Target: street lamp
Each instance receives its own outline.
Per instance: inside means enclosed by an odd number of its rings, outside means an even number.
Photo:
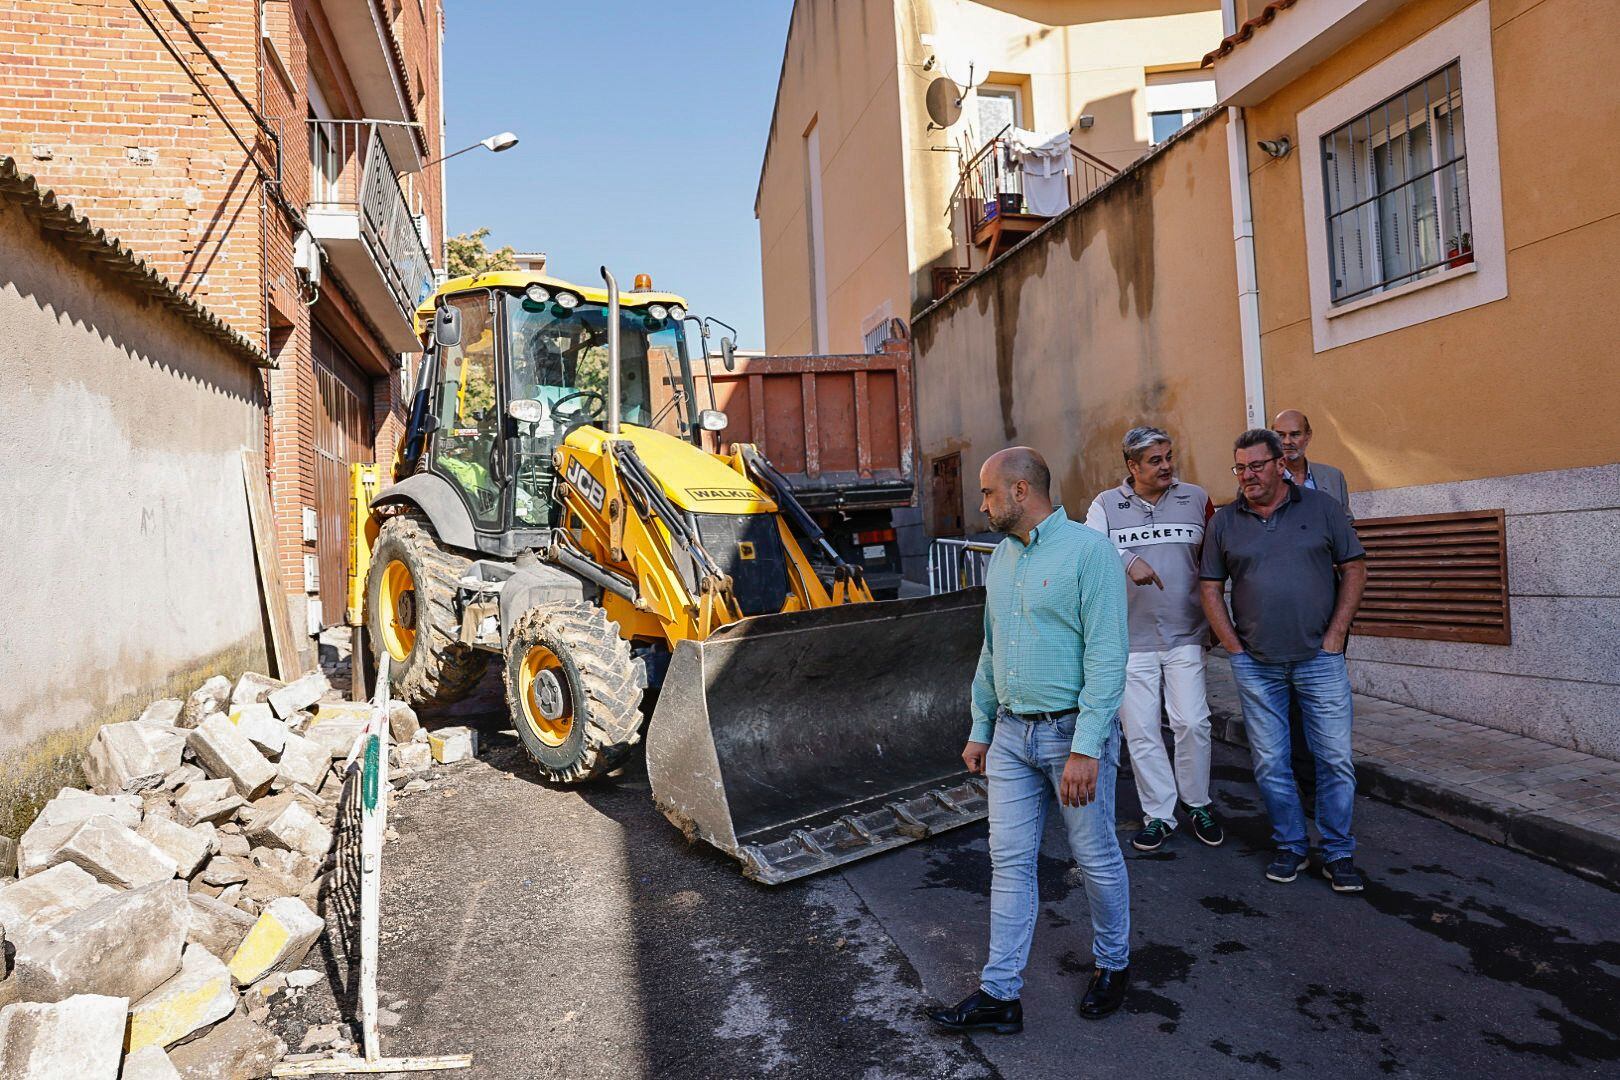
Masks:
[[[461,149],[437,159],[427,162],[423,167],[434,165],[481,146],[495,153],[501,152],[509,149],[517,144],[519,140],[513,132],[503,132],[481,140]]]

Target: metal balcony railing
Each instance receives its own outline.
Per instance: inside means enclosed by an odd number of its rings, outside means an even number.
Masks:
[[[961,166],[958,183],[952,193],[953,209],[958,200],[963,204],[969,229],[974,230],[1003,213],[1024,213],[1022,167],[1008,137],[1011,130],[1010,124],[967,158]],[[1069,201],[1071,206],[1086,198],[1118,173],[1118,169],[1071,143],[1068,176]]]
[[[388,287],[407,317],[414,312],[422,283],[431,277],[431,263],[395,168],[374,120],[309,120],[311,175],[310,203],[312,211],[347,211],[358,215],[361,235]]]

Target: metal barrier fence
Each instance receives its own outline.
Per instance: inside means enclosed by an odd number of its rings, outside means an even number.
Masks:
[[[929,551],[928,576],[930,594],[934,595],[983,585],[989,557],[995,548],[995,544],[957,539],[938,539],[933,541]]]

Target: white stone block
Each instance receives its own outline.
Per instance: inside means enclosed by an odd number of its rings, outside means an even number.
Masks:
[[[272,901],[267,905],[229,963],[231,974],[239,985],[249,985],[273,971],[286,971],[296,968],[321,934],[325,923],[298,898],[283,897]]]
[[[203,948],[193,945],[185,947],[179,971],[130,1007],[127,1047],[132,1052],[148,1046],[167,1047],[196,1031],[225,1018],[235,1009],[237,998],[230,974],[223,962]]]
[[[317,670],[269,694],[267,700],[277,717],[286,718],[299,711],[314,705],[329,688],[329,684],[324,674]]]
[[[113,818],[99,815],[79,825],[49,860],[51,864],[70,862],[79,866],[100,881],[119,888],[133,888],[165,881],[175,876],[177,863],[149,840]]]
[[[239,677],[230,695],[229,706],[234,707],[247,704],[264,702],[270,693],[282,688],[286,685],[283,681],[255,672],[243,672]]]
[[[477,735],[473,729],[465,727],[448,727],[429,732],[428,743],[431,749],[433,759],[439,763],[446,764],[473,759],[477,754]]]
[[[332,760],[346,758],[361,732],[371,720],[374,707],[365,703],[332,703],[322,705],[304,733],[305,737],[324,747]]]
[[[287,1051],[286,1043],[244,1015],[238,1014],[220,1023],[195,1040],[175,1047],[169,1052],[170,1060],[185,1080],[244,1080],[269,1076],[274,1065]]]
[[[405,742],[395,746],[392,751],[400,768],[413,772],[429,768],[433,763],[433,755],[430,743]]]
[[[286,726],[274,716],[268,704],[248,704],[234,707],[227,717],[267,759],[273,760],[281,756],[288,733]]]
[[[176,721],[177,725],[184,728],[193,728],[207,716],[224,711],[229,702],[232,686],[229,679],[221,675],[210,678],[187,698]]]
[[[148,1046],[125,1057],[120,1080],[182,1080],[181,1076],[162,1047]]]
[[[73,863],[61,863],[20,881],[15,881],[0,888],[0,925],[6,938],[17,946],[66,918],[86,909],[115,894],[115,890]]]
[[[166,727],[135,721],[105,725],[98,731],[83,755],[82,764],[87,779],[95,793],[106,795],[144,791],[160,787],[166,774],[180,766],[184,740]]]
[[[388,710],[391,738],[394,743],[408,743],[420,728],[418,717],[412,708],[404,702],[394,701],[389,703]]]
[[[231,959],[256,920],[254,916],[240,910],[225,900],[192,892],[189,898],[191,917],[187,939],[188,943],[202,947],[223,962]]]
[[[84,994],[53,1002],[20,1001],[0,1009],[0,1076],[10,1080],[119,1080],[128,999],[120,997]]]
[[[232,818],[244,802],[229,778],[195,781],[182,786],[175,794],[175,820],[183,826],[190,827],[205,822],[220,824]]]
[[[331,848],[333,836],[303,804],[295,799],[277,812],[265,812],[256,816],[253,823],[247,830],[247,837],[253,843],[302,853],[318,858],[324,856]]]
[[[276,774],[276,769],[236,726],[224,717],[210,717],[193,730],[187,744],[210,777],[230,779],[239,795],[246,799],[254,799],[265,793]]]
[[[136,1001],[177,972],[190,919],[186,884],[172,880],[113,895],[55,924],[46,932],[18,945],[14,974],[22,1000],[56,1002],[76,994],[104,994]]]
[[[284,744],[278,764],[277,776],[273,786],[281,790],[299,784],[314,788],[318,786],[325,772],[330,768],[331,756],[324,745],[290,732],[285,735]]]
[[[137,722],[169,727],[178,727],[184,702],[176,697],[151,702],[137,719]]]
[[[175,876],[187,879],[193,876],[216,848],[215,828],[211,823],[204,823],[188,828],[170,819],[149,815],[136,831],[176,863]]]

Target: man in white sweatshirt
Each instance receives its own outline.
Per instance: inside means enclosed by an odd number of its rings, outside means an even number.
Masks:
[[[1084,523],[1108,536],[1120,553],[1129,577],[1129,659],[1120,715],[1133,766],[1145,826],[1131,841],[1139,851],[1160,849],[1175,831],[1178,794],[1197,839],[1213,847],[1223,842],[1224,834],[1210,807],[1211,730],[1205,687],[1204,653],[1209,627],[1200,602],[1198,568],[1205,526],[1214,509],[1204,489],[1175,478],[1172,439],[1163,429],[1143,426],[1130,429],[1122,443],[1128,475],[1120,486],[1102,491],[1091,504]],[[1161,734],[1161,689],[1175,744],[1173,768]]]

